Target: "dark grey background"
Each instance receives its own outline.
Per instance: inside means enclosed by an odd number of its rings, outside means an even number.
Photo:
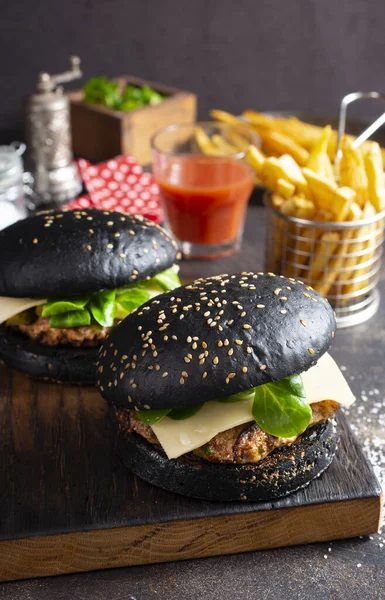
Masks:
[[[22,128],[21,103],[23,96],[32,93],[38,71],[58,72],[66,66],[68,53],[78,53],[82,59],[85,76],[131,74],[156,80],[196,92],[199,97],[199,114],[204,118],[211,107],[219,107],[236,112],[248,107],[264,110],[292,109],[321,114],[336,114],[341,95],[357,89],[384,89],[385,53],[385,3],[380,0],[59,0],[0,0],[1,15],[0,56],[1,91],[0,96],[0,143],[19,137]],[[367,112],[367,105],[360,108],[361,116]]]

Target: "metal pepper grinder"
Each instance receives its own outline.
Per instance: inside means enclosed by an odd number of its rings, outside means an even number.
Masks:
[[[72,81],[81,77],[80,59],[72,55],[69,59],[70,70],[57,75],[50,75],[42,71],[38,77],[36,92],[27,99],[25,105],[25,133],[27,148],[26,166],[33,176],[34,182],[33,187],[35,191],[45,204],[59,205],[72,199],[80,193],[82,186],[77,167],[73,160],[69,100],[63,93],[63,88],[57,85]]]

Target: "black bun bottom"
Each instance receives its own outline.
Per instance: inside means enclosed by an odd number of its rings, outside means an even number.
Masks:
[[[35,342],[18,331],[2,326],[0,330],[0,359],[10,366],[34,378],[63,383],[86,385],[95,385],[96,379],[96,364],[98,353],[98,348],[88,348],[52,347]]]
[[[307,430],[290,446],[276,450],[258,464],[228,465],[208,462],[198,458],[194,460],[187,456],[169,460],[163,451],[136,434],[119,432],[118,439],[118,450],[124,463],[136,475],[147,482],[173,492],[191,497],[213,501],[268,501],[284,496],[306,486],[323,472],[332,463],[339,441],[339,433],[335,421],[329,420]]]

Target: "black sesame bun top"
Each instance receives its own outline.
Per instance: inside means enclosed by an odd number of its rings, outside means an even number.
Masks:
[[[98,371],[98,386],[105,399],[118,406],[142,409],[182,408],[240,392],[247,389],[305,371],[315,364],[330,346],[336,326],[333,312],[327,301],[311,288],[299,281],[269,274],[242,273],[201,279],[161,295],[145,304],[115,328],[101,349]]]
[[[173,265],[177,256],[177,245],[162,227],[140,216],[123,215],[117,212],[88,209],[62,212],[48,211],[14,224],[0,232],[0,296],[21,297],[45,297],[76,294],[121,287],[133,282],[148,279]]]

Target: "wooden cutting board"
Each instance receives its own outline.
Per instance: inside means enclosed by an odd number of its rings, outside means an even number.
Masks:
[[[225,554],[369,534],[377,530],[381,511],[380,487],[368,463],[343,417],[339,419],[341,430],[341,446],[331,468],[307,488],[274,503],[213,503],[185,498],[153,487],[133,477],[124,467],[114,452],[113,434],[104,402],[94,389],[34,382],[0,364],[0,581],[9,580]]]

